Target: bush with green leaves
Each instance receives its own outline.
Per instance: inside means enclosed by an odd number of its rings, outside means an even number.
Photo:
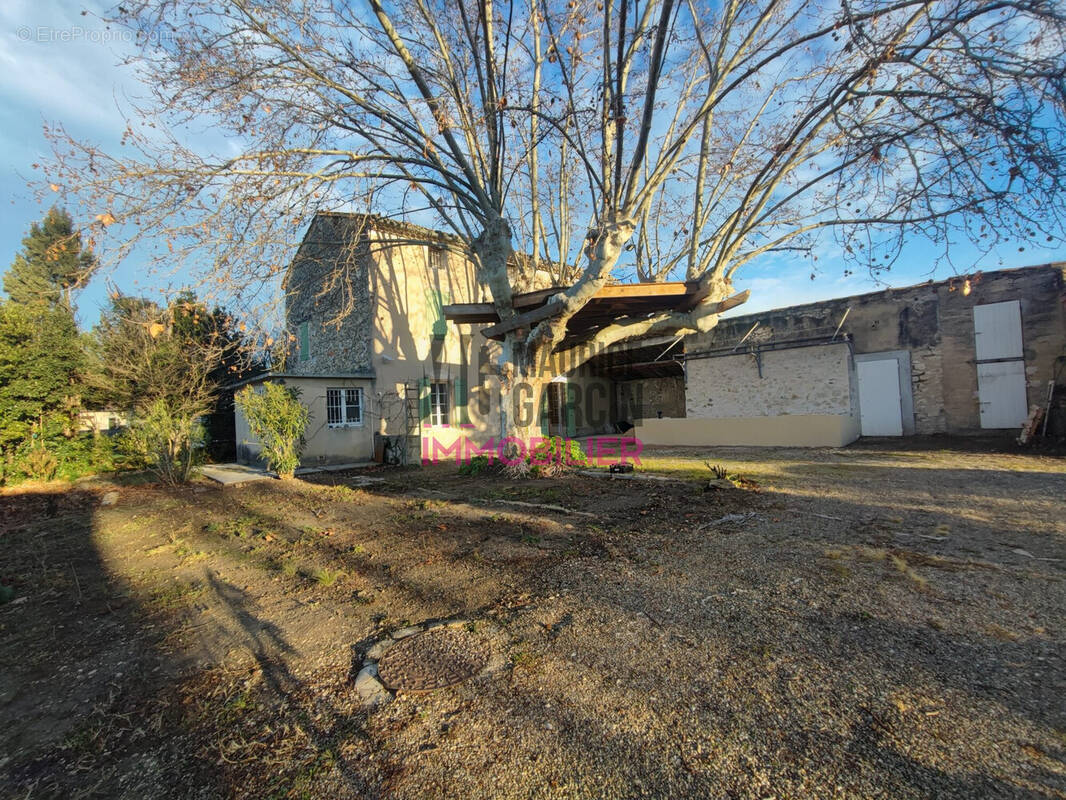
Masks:
[[[478,455],[471,458],[467,461],[459,466],[459,474],[466,476],[476,476],[488,468],[490,463],[488,456],[482,455]]]
[[[129,456],[142,459],[145,465],[164,483],[177,484],[188,482],[200,460],[206,440],[206,432],[199,420],[199,415],[193,416],[171,405],[164,399],[158,399],[147,406],[135,416],[129,429],[120,438],[120,449]]]
[[[551,477],[565,472],[573,468],[587,465],[587,458],[579,442],[555,436],[543,440],[533,447],[525,460],[529,467],[529,475],[533,477]]]
[[[109,472],[122,468],[124,464],[120,454],[116,452],[116,440],[101,433],[86,432],[70,437],[61,437],[50,440],[47,445],[58,461],[57,477],[68,480],[73,480],[83,476]]]
[[[504,472],[511,478],[535,477],[553,477],[564,474],[575,468],[587,466],[587,457],[579,442],[558,436],[540,439],[523,458],[505,463]]]
[[[74,480],[84,476],[114,471],[129,466],[144,466],[143,461],[133,465],[127,464],[116,450],[117,439],[95,432],[77,432],[76,416],[64,410],[45,417],[31,427],[31,435],[21,442],[7,447],[0,456],[0,485],[14,485],[25,481]]]
[[[32,440],[29,445],[21,455],[20,464],[21,470],[29,480],[50,481],[55,478],[59,467],[59,461],[42,440]]]
[[[263,384],[259,392],[248,385],[236,393],[234,401],[246,419],[252,433],[260,443],[262,453],[271,469],[275,470],[281,479],[292,479],[305,444],[304,433],[309,421],[309,410],[299,401],[299,389],[268,381]]]

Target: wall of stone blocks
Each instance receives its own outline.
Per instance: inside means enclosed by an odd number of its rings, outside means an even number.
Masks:
[[[948,432],[948,421],[945,409],[943,386],[943,361],[938,348],[931,346],[911,350],[911,382],[913,395],[915,422],[915,433],[921,436]]]
[[[288,349],[285,371],[292,374],[313,375],[369,373],[372,368],[371,337],[372,313],[369,284],[369,262],[366,242],[354,219],[340,215],[319,215],[314,221],[295,257],[285,278],[286,306],[286,329],[293,338]],[[299,350],[299,326],[308,322],[310,359],[301,359]]]
[[[762,353],[762,377],[754,355],[746,353],[702,358],[687,359],[686,415],[690,418],[731,418],[774,417],[782,415],[854,415],[854,370],[848,346],[845,342],[768,351]]]
[[[937,286],[939,302],[941,376],[944,424],[948,431],[968,432],[980,430],[980,420],[973,313],[974,306],[1013,300],[1020,301],[1023,348],[1029,406],[1046,402],[1047,383],[1051,379],[1055,358],[1066,353],[1066,310],[1064,306],[1063,265],[988,273],[971,278],[968,294],[961,283]]]
[[[851,335],[855,354],[909,350],[912,364],[911,384],[914,400],[915,432],[919,434],[976,432],[980,430],[973,306],[1016,299],[1020,301],[1029,405],[1044,403],[1056,356],[1066,354],[1066,307],[1064,303],[1064,263],[988,272],[950,279],[725,319],[711,332],[686,339],[686,351],[734,347],[750,332],[740,351],[753,345],[815,337],[830,337],[837,331]]]
[[[686,394],[683,376],[621,381],[616,383],[617,403],[619,419],[633,422],[638,419],[667,418],[677,418],[686,416],[685,398]]]

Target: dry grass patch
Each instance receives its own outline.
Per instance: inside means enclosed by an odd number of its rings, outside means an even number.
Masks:
[[[861,545],[855,545],[850,547],[825,549],[823,556],[831,562],[826,565],[827,569],[845,580],[851,576],[851,569],[841,561],[847,558],[875,563],[882,563],[891,571],[905,578],[918,590],[925,591],[929,589],[929,583],[927,579],[916,572],[908,562],[903,553],[899,551]]]

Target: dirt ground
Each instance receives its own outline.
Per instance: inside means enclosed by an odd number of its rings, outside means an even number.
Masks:
[[[642,472],[673,477],[667,481],[578,476],[520,481],[458,475],[454,466],[360,473],[383,480],[360,487],[356,472],[222,489],[204,483],[179,490],[101,480],[0,494],[0,580],[16,593],[0,610],[0,796],[16,798],[595,798],[1066,797],[1066,462],[1060,457],[989,452],[937,442],[905,451],[878,443],[837,450],[673,449],[647,453]],[[410,624],[459,617],[495,653],[495,667],[452,687],[366,707],[353,685],[365,653],[380,637]],[[708,488],[708,461],[743,479],[740,488]]]

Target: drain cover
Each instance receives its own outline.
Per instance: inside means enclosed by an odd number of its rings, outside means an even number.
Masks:
[[[485,667],[489,653],[485,642],[467,630],[453,626],[441,626],[403,639],[390,647],[378,663],[378,673],[382,682],[391,689],[412,692],[427,692],[453,685],[472,677]]]

